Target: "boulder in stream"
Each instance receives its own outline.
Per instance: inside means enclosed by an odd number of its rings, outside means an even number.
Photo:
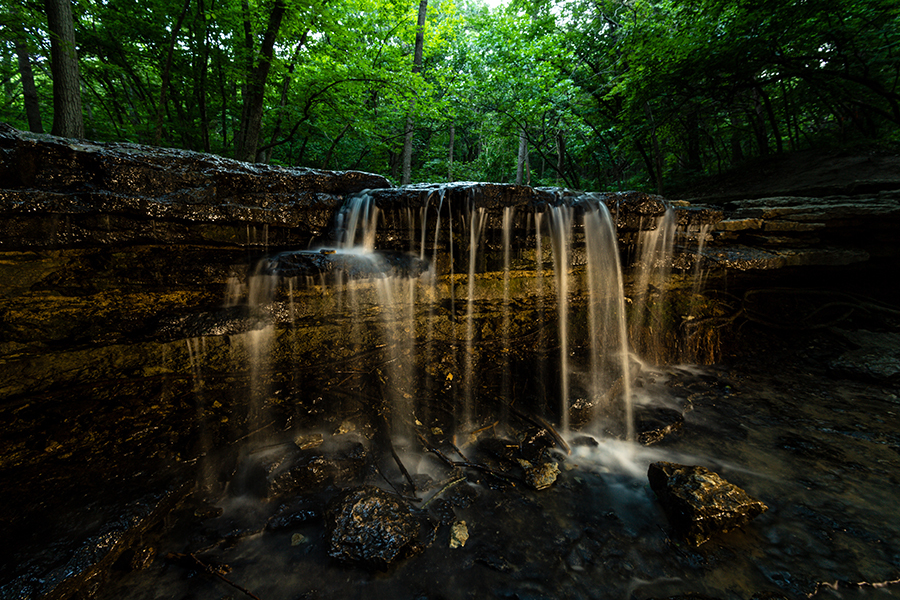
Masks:
[[[340,560],[357,563],[381,569],[385,569],[413,545],[420,527],[407,504],[400,499],[377,487],[367,485],[341,493],[330,502],[326,513],[329,527],[329,555]]]
[[[699,547],[715,534],[727,532],[740,527],[768,509],[764,503],[751,497],[743,490],[702,466],[689,466],[661,461],[650,464],[648,475],[650,486],[656,494],[676,532],[692,546]]]

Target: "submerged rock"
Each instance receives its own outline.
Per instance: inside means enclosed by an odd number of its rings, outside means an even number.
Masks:
[[[312,491],[329,484],[348,484],[360,478],[369,459],[368,451],[363,443],[356,441],[346,441],[342,443],[325,444],[306,450],[302,450],[293,455],[292,459],[282,464],[279,469],[272,471],[268,478],[268,497],[299,491]]]
[[[451,525],[449,548],[457,548],[464,547],[469,537],[467,525],[465,521],[456,521]]]
[[[415,540],[419,526],[408,505],[398,498],[379,488],[367,485],[342,493],[331,501],[326,512],[330,536],[328,554],[336,559],[364,564],[376,568],[386,568],[403,554]]]
[[[321,517],[321,508],[317,501],[310,497],[302,496],[298,496],[282,504],[276,512],[266,523],[266,529],[273,531],[287,529],[314,521]]]
[[[533,465],[523,460],[522,465],[525,471],[525,481],[527,485],[537,490],[547,489],[555,483],[560,473],[558,463],[552,461],[537,465]]]
[[[684,422],[684,416],[676,410],[660,407],[641,407],[635,411],[639,443],[645,446],[660,442],[668,435],[681,429]]]
[[[649,483],[666,512],[673,527],[693,547],[700,546],[716,533],[723,533],[740,527],[768,509],[764,503],[751,497],[743,490],[702,466],[689,466],[660,461],[651,464],[648,473]]]

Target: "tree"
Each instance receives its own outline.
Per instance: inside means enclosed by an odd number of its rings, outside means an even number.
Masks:
[[[405,133],[402,157],[402,174],[401,185],[409,184],[411,179],[411,170],[413,139],[413,117],[412,113],[415,102],[414,98],[410,100],[410,110],[406,120]],[[420,72],[422,68],[424,37],[424,32],[427,10],[427,0],[421,0],[419,5],[416,30],[412,71],[415,74]]]
[[[284,0],[274,0],[268,21],[267,27],[258,51],[259,61],[254,61],[254,51],[252,37],[250,33],[250,18],[247,0],[243,0],[244,14],[245,39],[247,44],[246,53],[248,60],[248,78],[243,90],[243,104],[239,128],[235,141],[235,158],[250,162],[255,161],[261,133],[265,94],[265,88],[272,62],[276,40],[286,9]]]
[[[53,82],[53,96],[54,116],[51,134],[64,137],[84,137],[84,127],[82,110],[79,68],[73,17],[69,0],[45,0],[45,7],[51,44],[51,67]]]
[[[24,106],[29,126],[29,130],[35,133],[43,133],[43,128],[38,97],[25,30],[21,20],[18,25],[14,26],[12,30],[15,38],[15,45],[23,91]]]

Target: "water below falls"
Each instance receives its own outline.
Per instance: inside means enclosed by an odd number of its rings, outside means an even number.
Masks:
[[[340,598],[666,598],[695,593],[715,598],[893,597],[900,587],[900,524],[896,518],[900,485],[900,401],[895,384],[857,380],[828,367],[838,353],[824,328],[784,335],[749,324],[737,339],[754,342],[711,367],[671,361],[672,331],[703,320],[725,327],[735,320],[704,313],[699,260],[688,283],[672,290],[672,253],[701,253],[707,231],[685,232],[670,212],[651,218],[629,248],[622,248],[610,210],[591,194],[531,210],[509,206],[492,211],[436,190],[420,206],[386,212],[366,192],[347,201],[328,244],[267,256],[245,277],[231,278],[217,329],[179,341],[180,352],[164,361],[189,360],[190,390],[182,397],[165,388],[154,402],[180,405],[191,414],[190,493],[148,530],[92,590],[93,598],[261,599]],[[706,466],[768,504],[769,510],[746,526],[692,548],[675,535],[646,478],[649,464],[659,460]],[[420,522],[416,542],[387,567],[375,568],[331,559],[328,504],[340,491],[364,484],[376,485],[407,502]],[[529,484],[527,453],[560,470],[546,485]],[[685,307],[676,323],[666,297],[678,292]],[[678,348],[698,348],[697,340],[680,340]],[[222,328],[232,314],[242,325]]]

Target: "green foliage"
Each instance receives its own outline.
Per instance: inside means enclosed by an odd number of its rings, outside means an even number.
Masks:
[[[281,165],[363,169],[397,177],[405,123],[410,115],[415,126],[413,180],[515,180],[520,135],[526,136],[530,184],[603,189],[666,189],[673,183],[730,167],[751,156],[827,143],[849,143],[860,139],[898,141],[900,120],[900,9],[893,0],[510,0],[509,5],[493,10],[478,0],[429,0],[423,70],[411,69],[418,3],[411,0],[288,0],[265,92],[260,159]],[[87,136],[97,139],[154,143],[232,155],[244,97],[273,0],[78,0],[74,5]],[[53,111],[47,28],[41,4],[29,1],[0,9],[0,25],[8,32],[21,22],[23,46],[10,34],[0,39],[0,119],[27,129],[17,51],[27,48],[46,129]]]

